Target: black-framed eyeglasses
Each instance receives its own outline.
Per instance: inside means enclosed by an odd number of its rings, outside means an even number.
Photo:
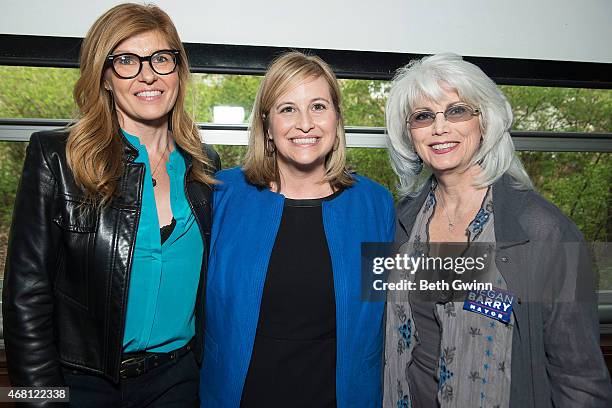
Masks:
[[[150,55],[142,57],[133,53],[110,54],[107,58],[107,62],[112,68],[115,74],[122,79],[130,79],[139,75],[142,69],[142,62],[148,61],[152,70],[159,75],[168,75],[175,71],[177,65],[179,50],[160,50]]]
[[[471,118],[480,114],[480,110],[463,103],[457,103],[448,107],[445,111],[435,112],[425,109],[413,112],[409,117],[407,121],[411,128],[420,128],[427,127],[433,124],[438,114],[442,113],[447,121],[454,123],[466,121],[470,120]]]

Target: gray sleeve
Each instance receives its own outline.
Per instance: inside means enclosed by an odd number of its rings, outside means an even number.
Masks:
[[[557,407],[612,407],[612,388],[608,371],[599,346],[599,326],[597,310],[597,298],[595,290],[595,277],[586,245],[576,227],[570,224],[561,234],[561,242],[551,245],[551,253],[549,259],[551,296],[544,310],[544,344],[547,360],[547,371],[550,379],[553,405]]]

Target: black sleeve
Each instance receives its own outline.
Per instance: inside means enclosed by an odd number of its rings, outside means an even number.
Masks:
[[[217,171],[221,170],[221,162],[220,158],[218,154],[213,148],[212,146],[207,144],[203,144],[203,149],[211,164],[213,168],[209,170],[211,170],[211,174],[215,174]]]
[[[4,337],[9,376],[13,386],[64,386],[64,381],[54,337],[53,300],[53,283],[59,249],[60,229],[52,222],[56,185],[56,180],[46,159],[39,135],[33,134],[27,149],[22,175],[14,206],[12,224],[9,239],[2,297]]]

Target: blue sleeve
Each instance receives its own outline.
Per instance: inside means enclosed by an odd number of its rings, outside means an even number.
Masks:
[[[387,228],[386,237],[386,241],[393,242],[395,237],[396,223],[396,215],[393,198],[390,192],[387,198],[386,220]]]

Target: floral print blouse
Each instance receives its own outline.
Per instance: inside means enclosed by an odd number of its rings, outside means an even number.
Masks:
[[[487,316],[464,310],[462,301],[432,303],[440,330],[440,343],[436,378],[438,385],[437,400],[441,408],[489,408],[508,407],[510,394],[512,341],[514,320],[512,315],[509,323],[504,323]],[[386,314],[385,362],[383,407],[413,408],[408,369],[412,361],[412,353],[415,347],[419,347],[419,328],[415,327],[410,304],[411,294],[409,290],[400,294],[394,293],[388,300]],[[469,243],[481,243],[487,248],[488,260],[494,260],[494,246],[495,242],[492,192],[490,187],[480,209],[466,231]],[[415,220],[409,240],[400,247],[400,253],[427,254],[429,246],[428,225],[434,213],[436,204],[434,181],[430,192]],[[506,283],[493,262],[487,262],[486,281],[492,283],[495,289],[507,290]],[[414,275],[402,273],[394,279],[416,279]]]

